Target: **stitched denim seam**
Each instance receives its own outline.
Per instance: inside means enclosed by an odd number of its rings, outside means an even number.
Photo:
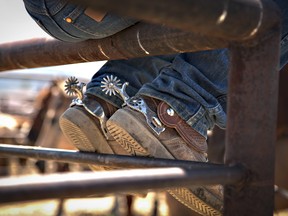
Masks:
[[[68,17],[72,19],[72,22],[78,18],[80,14],[81,15],[85,9],[83,6],[77,6],[71,13],[67,15],[64,19]]]
[[[58,29],[59,30],[63,33],[68,37],[75,39],[79,39],[79,38],[72,35],[68,33],[61,28],[62,27],[58,25],[56,21],[55,23],[55,20],[49,15],[47,15],[52,22]],[[53,33],[53,37],[55,37],[56,39],[56,37]],[[48,29],[46,30],[49,32],[50,32]],[[44,25],[43,26],[46,28]],[[52,34],[51,32],[50,34]],[[60,38],[59,40],[61,40]]]
[[[44,5],[45,4],[43,0],[42,3],[43,4],[42,7],[35,7],[31,4],[28,2],[24,0],[25,2],[25,9],[26,7],[27,11],[31,11],[31,12],[43,15],[47,15],[46,6],[44,11],[44,9],[43,8],[45,7],[43,7]]]
[[[56,5],[55,3],[55,6],[50,8],[49,10],[50,14],[54,16],[55,15],[62,10],[67,3],[67,0],[59,0],[59,3],[58,1]]]
[[[223,110],[221,105],[219,104],[218,103],[215,107],[207,109],[208,114],[213,115],[217,114],[218,113],[222,112],[222,110]]]
[[[193,125],[201,119],[205,114],[205,110],[201,105],[200,107],[193,116],[186,121],[188,125],[189,124],[191,126]]]
[[[84,28],[82,28],[77,24],[71,23],[74,27],[80,31],[84,32],[93,37],[102,38],[108,37],[110,34],[105,33],[97,34],[95,32],[93,33],[88,31]],[[113,26],[117,26],[121,24],[121,22],[123,21],[119,20],[115,23],[114,23],[108,27],[107,25],[107,29],[108,28],[113,28]],[[107,14],[106,15],[104,18],[104,19],[106,18]],[[93,18],[91,18],[88,16],[91,20]]]

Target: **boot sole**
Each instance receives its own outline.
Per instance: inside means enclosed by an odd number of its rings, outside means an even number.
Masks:
[[[97,126],[91,118],[81,110],[74,108],[70,108],[60,117],[59,124],[61,129],[74,146],[80,150],[80,151],[97,152],[109,154],[113,154],[113,152],[104,136]]]
[[[106,139],[98,127],[89,116],[82,111],[72,107],[65,111],[63,115],[59,118],[59,125],[63,133],[68,140],[72,144],[81,151],[86,152],[95,152],[107,154],[114,154]],[[94,165],[90,165],[91,168],[96,171],[103,170],[109,170],[112,168],[102,166]]]
[[[137,156],[152,156],[156,158],[161,158],[176,159],[162,144],[155,136],[146,126],[146,124],[139,122],[139,118],[135,117],[132,113],[124,109],[118,109],[107,122],[107,127],[110,133],[122,147],[132,155]],[[208,205],[198,197],[194,194],[187,188],[176,188],[167,190],[174,198],[184,205],[196,212],[202,215],[209,215],[213,216],[222,215],[220,211]],[[220,201],[216,198],[212,198],[217,204]],[[126,130],[129,129],[129,132]],[[143,145],[139,144],[142,143]]]

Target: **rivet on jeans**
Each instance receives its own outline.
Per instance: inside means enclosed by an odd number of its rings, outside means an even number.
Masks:
[[[175,113],[173,109],[172,108],[168,108],[167,110],[167,114],[170,116],[174,116]]]
[[[71,23],[72,21],[73,20],[69,17],[66,17],[65,20],[67,23]]]

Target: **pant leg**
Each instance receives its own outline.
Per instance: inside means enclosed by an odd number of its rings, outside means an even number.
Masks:
[[[83,41],[89,39],[97,39],[106,37],[114,34],[124,29],[129,27],[138,22],[138,20],[124,17],[120,17],[110,13],[107,13],[101,21],[97,21],[91,17],[87,15],[86,10],[87,8],[80,5],[75,4],[71,3],[67,0],[23,0],[26,9],[28,13],[41,28],[48,34],[56,39],[68,42],[74,42]]]
[[[130,82],[126,90],[129,96],[134,96],[142,86],[146,83],[152,82],[159,74],[162,68],[169,67],[174,59],[176,55],[166,55],[164,56],[155,56],[151,57],[137,58],[125,60],[113,60],[109,61],[93,76],[92,80],[88,83],[86,93],[94,95],[100,97],[105,100],[120,108],[123,104],[123,100],[118,95],[110,96],[105,93],[101,87],[101,81],[106,77],[111,75],[118,78],[122,84],[125,82]]]
[[[150,96],[166,101],[184,120],[201,134],[207,137],[206,130],[213,128],[215,124],[222,128],[225,128],[226,122],[226,106],[228,82],[227,80],[229,67],[229,55],[226,49],[218,50],[191,53],[179,54],[174,60],[171,67],[162,68],[162,70],[158,77],[150,83],[145,84],[140,90],[139,94]],[[282,16],[282,34],[279,65],[280,70],[288,61],[288,0],[274,0],[281,10]]]
[[[204,51],[200,52],[178,54],[173,60],[172,64],[167,67],[162,68],[159,75],[151,83],[147,83],[139,90],[138,94],[154,97],[164,101],[172,107],[180,117],[201,134],[206,137],[208,129],[212,129],[215,124],[222,128],[225,128],[226,120],[226,105],[229,63],[229,55],[227,49],[221,49],[219,50]]]

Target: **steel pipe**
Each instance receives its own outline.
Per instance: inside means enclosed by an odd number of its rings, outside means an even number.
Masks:
[[[113,193],[140,192],[151,190],[163,190],[176,187],[196,185],[219,184],[235,184],[242,181],[245,173],[241,168],[235,167],[220,167],[201,170],[197,169],[188,171],[181,168],[160,168],[132,170],[111,171],[107,172],[55,174],[36,176],[13,177],[0,179],[0,203],[46,199],[57,198],[71,198],[101,195],[107,195]]]
[[[280,13],[273,1],[269,0],[200,0],[159,0],[155,1],[141,0],[101,0],[70,0],[73,2],[86,5],[96,10],[107,11],[112,11],[120,15],[124,15],[155,23],[165,24],[165,25],[187,31],[199,33],[211,37],[216,37],[231,41],[245,40],[253,37],[259,33],[264,32],[280,21]]]
[[[189,52],[227,47],[228,43],[223,40],[214,38],[204,37],[194,33],[180,31],[161,25],[155,25],[144,23],[139,23],[112,36],[103,39],[95,40],[90,40],[74,43],[67,43],[56,40],[37,39],[0,44],[0,71],[17,69],[43,67],[69,64],[104,60],[123,59],[134,58],[154,55],[175,54],[173,53]]]
[[[275,153],[276,133],[277,111],[278,85],[279,68],[278,70],[280,47],[280,29],[278,25],[266,32],[267,34],[254,41],[254,45],[242,43],[231,47],[232,65],[230,73],[228,100],[228,115],[225,152],[226,164],[242,163],[250,171],[249,182],[240,192],[235,186],[231,185],[225,187],[225,204],[224,215],[273,215],[274,203],[274,169]]]
[[[199,162],[179,160],[164,159],[156,158],[140,157],[136,157],[120,155],[113,155],[82,152],[71,150],[58,149],[37,147],[2,144],[0,144],[0,156],[10,157],[31,158],[41,160],[50,160],[62,162],[75,163],[80,163],[94,165],[108,166],[118,168],[134,168],[169,167],[181,167],[186,169],[207,168],[220,167],[224,165],[216,164]]]

